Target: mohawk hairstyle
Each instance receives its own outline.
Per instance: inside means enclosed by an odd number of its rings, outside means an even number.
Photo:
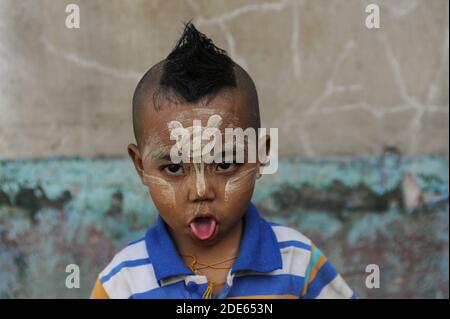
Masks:
[[[164,88],[170,88],[183,98],[188,102],[194,102],[205,96],[211,95],[225,87],[236,87],[236,80],[233,69],[234,63],[224,50],[216,47],[210,39],[196,29],[192,23],[188,21],[182,35],[175,47],[165,60],[159,85]]]

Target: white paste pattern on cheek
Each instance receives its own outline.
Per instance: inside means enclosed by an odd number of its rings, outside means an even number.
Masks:
[[[161,193],[166,203],[168,203],[174,206],[176,205],[175,192],[173,186],[168,182],[162,178],[157,176],[149,175],[142,171],[143,175],[143,180],[144,184],[150,186],[147,184],[154,184],[160,186]]]
[[[255,168],[251,168],[246,170],[245,170],[235,176],[230,178],[227,182],[225,186],[224,197],[225,202],[228,202],[230,194],[240,189],[245,186],[245,182],[248,181],[244,178],[251,174],[257,169]]]

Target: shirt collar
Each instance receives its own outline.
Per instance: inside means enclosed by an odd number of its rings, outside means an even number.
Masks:
[[[239,251],[238,257],[232,268],[232,273],[240,271],[270,272],[282,268],[282,260],[278,242],[272,228],[267,221],[261,218],[257,208],[250,202],[244,217],[244,228]]]
[[[145,238],[147,251],[152,263],[156,277],[159,282],[164,279],[169,277],[183,275],[195,275],[186,265],[181,258],[171,237],[165,223],[162,218],[158,215],[157,225],[147,231]]]
[[[255,206],[250,202],[248,207],[244,216],[244,227],[238,257],[232,268],[231,272],[245,271],[268,272],[282,268],[282,261],[280,252],[275,235],[271,227],[265,220],[261,218]],[[167,226],[159,215],[157,225],[147,231],[145,238],[147,250],[152,262],[156,277],[159,282],[164,279],[174,276],[186,275],[195,275],[185,264],[181,258],[169,233]]]

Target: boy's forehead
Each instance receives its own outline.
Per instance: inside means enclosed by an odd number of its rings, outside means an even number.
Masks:
[[[210,118],[214,115],[220,116],[221,121],[218,127],[222,132],[228,127],[236,128],[239,127],[244,129],[252,126],[250,119],[250,109],[245,98],[238,94],[230,94],[217,97],[207,103],[203,101],[196,103],[189,103],[173,105],[166,105],[156,111],[153,107],[148,107],[148,112],[143,112],[144,117],[143,119],[144,135],[143,137],[145,142],[152,138],[157,138],[161,141],[170,142],[170,134],[169,123],[176,121],[180,123],[184,128],[192,127],[195,121],[201,121],[201,126],[206,127]]]

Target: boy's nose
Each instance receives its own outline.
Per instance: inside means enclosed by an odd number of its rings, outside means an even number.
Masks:
[[[188,196],[190,201],[213,200],[215,197],[215,192],[213,184],[209,181],[207,177],[202,175],[197,174],[190,179],[189,183],[189,192]]]

